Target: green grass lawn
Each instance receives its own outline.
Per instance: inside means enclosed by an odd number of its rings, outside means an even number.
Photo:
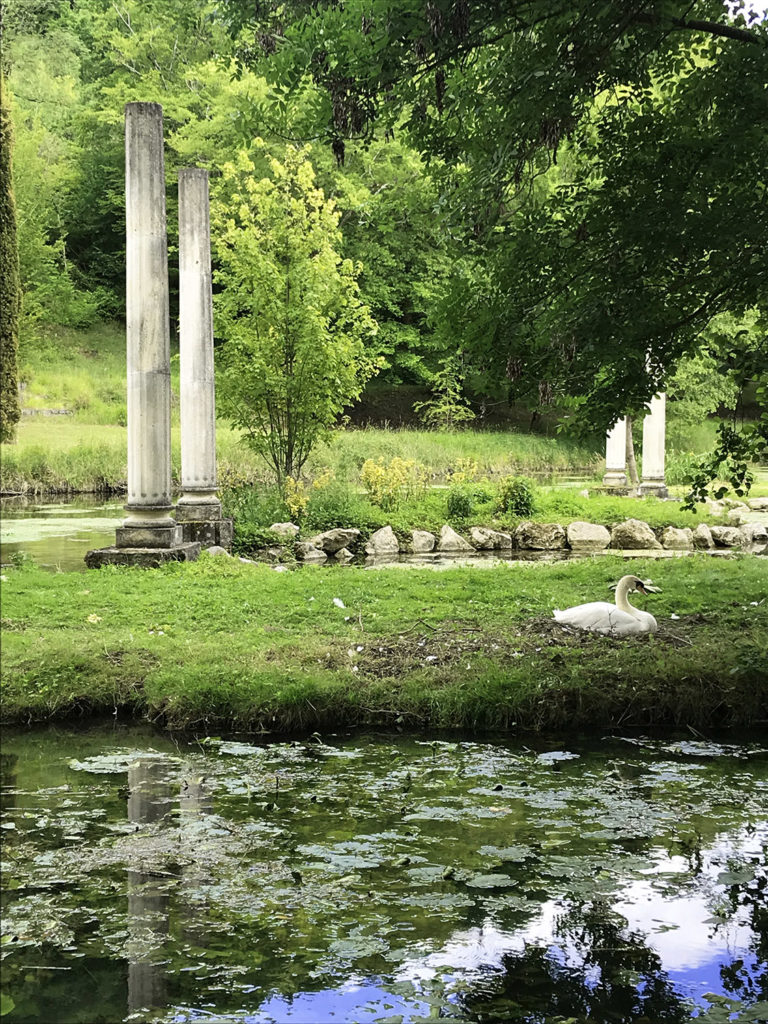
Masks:
[[[8,570],[2,583],[3,715],[6,722],[29,722],[68,714],[128,708],[173,727],[231,727],[277,731],[366,723],[493,728],[597,727],[670,723],[709,728],[768,719],[768,664],[765,659],[768,613],[765,560],[744,556],[726,560],[699,556],[660,562],[632,561],[631,571],[660,585],[663,593],[636,601],[659,618],[659,635],[622,639],[564,631],[551,622],[552,609],[598,599],[612,600],[609,586],[629,569],[620,557],[551,564],[511,563],[488,569],[409,570],[313,569],[284,572],[204,555],[197,564],[176,564],[160,570],[105,569],[84,574],[50,574],[29,566]]]

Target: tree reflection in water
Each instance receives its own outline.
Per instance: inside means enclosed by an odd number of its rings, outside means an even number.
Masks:
[[[473,991],[462,998],[463,1009],[481,1024],[493,1024],[510,1021],[534,1024],[563,1020],[596,1024],[680,1024],[691,1020],[690,1007],[662,967],[660,956],[649,947],[643,934],[629,929],[625,920],[602,901],[568,907],[556,920],[554,930],[555,945],[527,947],[524,952],[507,954],[503,957],[503,974],[489,982],[487,991]]]

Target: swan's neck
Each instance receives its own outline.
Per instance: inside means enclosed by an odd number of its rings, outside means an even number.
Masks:
[[[637,614],[637,609],[631,605],[628,599],[628,594],[631,587],[631,580],[627,579],[622,579],[617,586],[615,601],[617,608],[622,611],[633,616]]]

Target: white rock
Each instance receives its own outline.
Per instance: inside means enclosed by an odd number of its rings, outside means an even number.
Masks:
[[[473,551],[472,546],[447,524],[444,524],[440,532],[439,540],[437,546],[437,550],[443,552],[454,552]]]
[[[268,528],[275,534],[289,541],[295,540],[299,533],[299,527],[292,523],[288,522],[286,523],[274,523]]]
[[[400,548],[398,540],[391,526],[387,525],[372,534],[365,545],[365,553],[372,556],[393,555],[399,553]]]
[[[342,562],[348,562],[354,558],[354,554],[347,548],[342,548],[333,556],[337,561]]]
[[[470,530],[470,536],[471,542],[476,549],[481,550],[490,550],[511,549],[512,545],[512,539],[511,535],[485,527],[472,527]]]
[[[768,543],[768,530],[764,524],[760,522],[747,522],[738,529],[743,539],[743,543],[747,546],[756,544],[760,545]]]
[[[733,526],[712,526],[710,529],[715,544],[719,547],[739,547],[743,542],[743,538],[740,530]]]
[[[566,532],[560,524],[546,524],[530,521],[524,521],[517,526],[514,534],[516,546],[521,549],[538,550],[553,550],[565,548],[566,543]]]
[[[228,551],[221,546],[217,545],[213,545],[205,549],[211,556],[216,557],[232,557]]]
[[[325,561],[327,557],[325,552],[309,542],[297,542],[295,550],[296,556],[299,559],[306,562],[321,562]]]
[[[629,519],[624,522],[614,526],[611,535],[611,547],[615,549],[631,550],[644,549],[660,549],[661,545],[656,538],[649,525],[643,521],[633,519]]]
[[[715,545],[711,530],[709,526],[703,523],[699,523],[693,531],[692,536],[694,544],[697,549],[712,549]]]
[[[611,539],[610,532],[602,525],[579,521],[574,521],[567,526],[566,533],[568,546],[575,551],[591,551],[602,550],[608,547]]]
[[[763,511],[768,512],[768,497],[749,498],[747,502],[749,508],[754,511]]]
[[[435,535],[430,532],[422,530],[412,530],[412,549],[413,553],[427,553],[433,551],[437,542]]]
[[[664,529],[661,540],[662,546],[667,549],[678,550],[692,550],[694,546],[693,531],[689,528],[677,528],[669,526]]]
[[[330,556],[345,547],[354,549],[361,536],[360,530],[335,528],[310,538],[309,542]]]

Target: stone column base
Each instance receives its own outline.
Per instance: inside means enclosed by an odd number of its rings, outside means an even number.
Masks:
[[[628,480],[625,472],[619,471],[607,471],[602,478],[602,483],[604,487],[622,487],[626,488],[628,484]]]
[[[658,497],[664,498],[668,497],[669,492],[663,480],[659,481],[648,480],[644,480],[639,484],[638,492],[639,496],[654,495]]]
[[[196,561],[202,549],[200,543],[181,543],[173,547],[158,548],[140,547],[110,547],[91,550],[85,556],[85,562],[89,569],[100,568],[106,565],[122,565],[147,568],[153,568],[172,561]]]
[[[233,519],[205,520],[183,521],[181,525],[184,542],[197,542],[204,548],[218,545],[230,552],[233,541]]]
[[[116,547],[128,549],[135,548],[171,549],[176,547],[183,542],[182,531],[181,527],[174,524],[170,526],[156,526],[149,522],[145,524],[125,525],[116,529]]]

